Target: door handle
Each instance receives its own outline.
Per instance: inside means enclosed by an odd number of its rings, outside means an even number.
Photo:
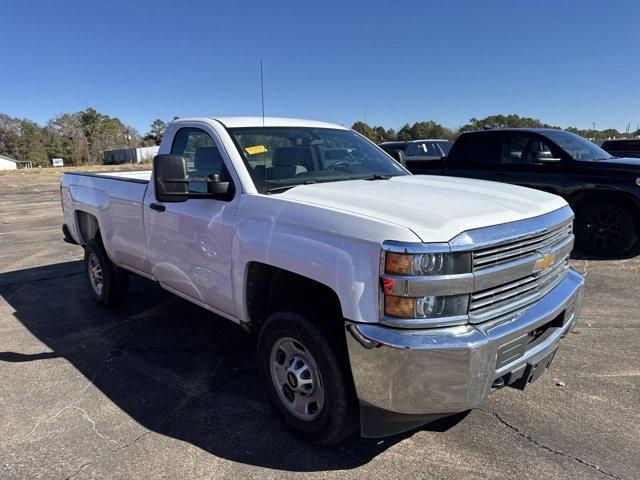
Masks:
[[[153,210],[157,211],[158,212],[163,212],[167,209],[166,208],[164,205],[157,203],[150,203],[149,207]]]

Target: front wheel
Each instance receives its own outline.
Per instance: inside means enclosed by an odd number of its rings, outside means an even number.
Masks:
[[[258,366],[261,378],[272,404],[288,427],[310,442],[324,445],[335,444],[353,434],[359,426],[359,415],[356,397],[348,370],[337,346],[340,342],[332,341],[329,335],[312,321],[301,314],[286,311],[273,313],[267,320],[260,333],[258,341]]]
[[[587,253],[602,257],[619,256],[629,251],[636,243],[638,239],[637,221],[629,210],[623,205],[609,201],[598,201],[586,205],[577,211],[575,223],[576,231],[576,241],[581,249]]]

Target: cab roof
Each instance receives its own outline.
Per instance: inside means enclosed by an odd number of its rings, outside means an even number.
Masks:
[[[254,116],[220,116],[216,117],[180,118],[174,122],[191,121],[208,121],[213,120],[221,123],[228,128],[257,127],[298,127],[327,128],[347,130],[349,129],[341,125],[331,123],[312,120],[280,117],[268,117]]]

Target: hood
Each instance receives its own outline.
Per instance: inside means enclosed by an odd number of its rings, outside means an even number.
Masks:
[[[277,196],[295,201],[327,207],[381,220],[409,228],[424,242],[446,242],[464,231],[494,225],[516,221],[542,215],[563,207],[567,204],[561,197],[536,190],[495,182],[439,176],[399,176],[386,180],[359,180],[303,185],[291,189]]]
[[[608,166],[613,165],[617,165],[629,167],[636,167],[640,168],[640,158],[633,158],[627,157],[629,158],[615,158],[595,161],[594,163],[604,163],[608,165]]]

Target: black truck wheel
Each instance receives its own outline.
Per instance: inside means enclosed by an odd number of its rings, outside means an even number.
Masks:
[[[581,208],[576,213],[575,228],[576,241],[581,250],[587,253],[603,257],[620,256],[629,251],[636,243],[638,239],[638,228],[637,221],[627,207],[616,202],[608,201],[597,201],[588,204]]]
[[[270,401],[288,427],[309,442],[322,445],[336,444],[355,433],[359,425],[359,414],[356,396],[349,373],[335,345],[340,342],[330,341],[330,336],[306,317],[295,312],[281,311],[272,314],[264,324],[258,339],[258,367],[261,379],[267,391]]]
[[[91,293],[98,304],[102,307],[107,308],[119,305],[124,302],[128,288],[128,272],[115,266],[108,257],[101,243],[94,240],[89,240],[85,246],[84,264]]]

